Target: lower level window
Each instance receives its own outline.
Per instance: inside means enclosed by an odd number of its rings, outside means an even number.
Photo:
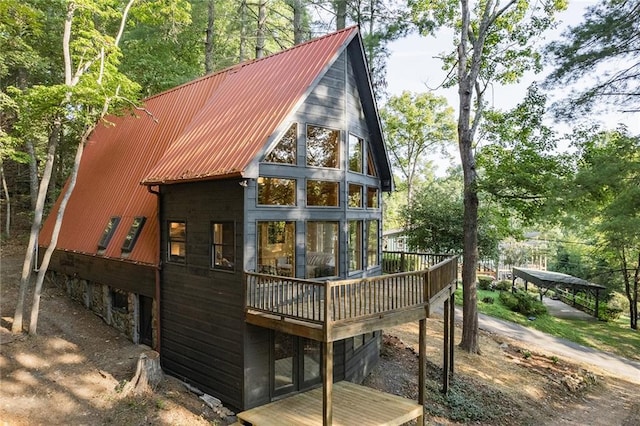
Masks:
[[[306,246],[306,278],[312,278],[334,276],[339,275],[338,264],[338,232],[339,226],[338,222],[323,222],[307,221]]]
[[[125,313],[128,312],[128,293],[115,289],[111,289],[111,305],[112,309]]]

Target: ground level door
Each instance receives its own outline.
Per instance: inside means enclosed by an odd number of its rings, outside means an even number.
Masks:
[[[272,334],[272,356],[271,369],[272,395],[276,397],[308,389],[321,383],[321,346],[320,342],[275,331]]]
[[[152,324],[152,318],[153,300],[152,298],[140,295],[139,298],[139,335],[140,343],[148,346],[153,347]]]

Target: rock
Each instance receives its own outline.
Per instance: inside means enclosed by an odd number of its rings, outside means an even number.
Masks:
[[[202,395],[198,397],[205,402],[210,408],[215,409],[223,404],[221,402],[219,399],[207,394]]]

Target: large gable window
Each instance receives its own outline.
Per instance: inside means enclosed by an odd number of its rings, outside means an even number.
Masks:
[[[186,263],[186,222],[182,221],[171,221],[168,225],[168,261],[178,263]]]
[[[266,156],[264,161],[267,162],[285,164],[296,164],[297,150],[297,123],[293,123],[272,151]]]
[[[367,175],[376,177],[378,176],[373,158],[370,149],[368,149],[367,152]]]
[[[105,250],[109,243],[121,219],[120,217],[111,217],[105,228],[101,237],[98,243],[98,250]]]
[[[362,233],[363,221],[349,221],[348,250],[349,260],[348,258],[349,271],[355,271],[362,270],[362,243],[363,245]]]
[[[235,239],[234,222],[222,222],[218,223],[212,223],[211,234],[212,247],[211,251],[212,255],[212,268],[231,271],[234,270],[235,258]]]
[[[349,191],[348,198],[349,196],[348,203],[349,208],[362,208],[362,195],[363,189],[362,185],[352,184],[350,183],[348,186],[348,193]]]
[[[133,249],[138,238],[146,221],[146,217],[142,216],[135,217],[129,230],[125,238],[121,251],[124,253],[130,253]]]
[[[307,165],[310,166],[330,168],[339,168],[340,160],[340,131],[318,126],[307,125],[307,141],[306,145],[307,153]]]
[[[360,173],[362,173],[363,169],[363,146],[364,144],[363,139],[351,134],[349,136],[349,146],[348,157],[349,171]]]
[[[324,206],[337,207],[339,204],[339,183],[327,181],[307,180],[307,206]]]
[[[367,222],[367,235],[366,239],[367,249],[367,267],[370,268],[374,267],[378,265],[378,255],[379,241],[378,234],[379,236],[378,220],[371,220]]]
[[[306,246],[306,278],[312,278],[334,276],[339,275],[338,266],[338,222],[321,222],[307,221]]]
[[[372,187],[367,187],[367,208],[377,209],[379,206],[378,188]]]
[[[258,204],[263,205],[286,205],[291,206],[296,205],[296,185],[294,179],[288,179],[264,177],[260,177],[258,180]]]

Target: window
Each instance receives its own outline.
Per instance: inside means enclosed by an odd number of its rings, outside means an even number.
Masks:
[[[353,184],[349,184],[348,187],[349,195],[348,206],[351,208],[362,208],[362,192],[363,188],[361,185]]]
[[[140,216],[134,218],[133,222],[125,238],[121,251],[124,253],[130,253],[133,249],[141,231],[146,221],[146,217]]]
[[[362,270],[362,227],[363,221],[349,221],[348,250],[349,260],[348,258],[349,272]]]
[[[120,221],[121,217],[111,217],[105,228],[101,237],[98,243],[98,248],[101,250],[105,250],[109,243]]]
[[[367,174],[370,176],[377,176],[377,173],[371,152],[370,150],[367,150]]]
[[[128,313],[128,294],[120,290],[115,289],[111,289],[111,306],[113,310],[124,313]]]
[[[258,180],[258,204],[263,205],[287,205],[291,206],[296,205],[296,183],[294,179],[286,179],[276,178],[260,177]]]
[[[348,157],[349,171],[357,172],[358,173],[362,173],[363,169],[363,150],[362,152],[363,144],[363,140],[355,135],[349,134],[349,148]]]
[[[257,230],[258,238],[258,272],[276,275],[293,277],[295,274],[295,223],[291,221],[267,221],[263,222],[258,222]]]
[[[291,126],[283,136],[275,147],[265,158],[265,162],[288,164],[296,164],[297,150],[297,123],[293,123]]]
[[[211,230],[212,234],[211,236],[212,246],[211,251],[212,257],[211,261],[213,269],[219,269],[233,271],[235,263],[235,237],[234,222],[222,222],[220,223],[213,223]]]
[[[339,206],[339,183],[326,181],[308,180],[307,183],[307,206],[328,206],[335,207]]]
[[[367,267],[369,268],[374,267],[378,265],[378,245],[379,241],[378,236],[379,232],[378,227],[378,220],[370,220],[367,224]]]
[[[378,208],[379,206],[378,193],[378,189],[374,187],[367,187],[367,208]]]
[[[340,168],[340,157],[339,153],[340,149],[340,131],[317,126],[307,125],[307,165],[311,166],[331,168]]]
[[[319,222],[307,221],[306,246],[306,278],[312,278],[334,276],[339,275],[338,264],[338,230],[339,226],[338,222]]]
[[[169,222],[168,255],[168,260],[171,262],[182,263],[186,263],[186,222],[180,221],[176,221],[174,222]]]

